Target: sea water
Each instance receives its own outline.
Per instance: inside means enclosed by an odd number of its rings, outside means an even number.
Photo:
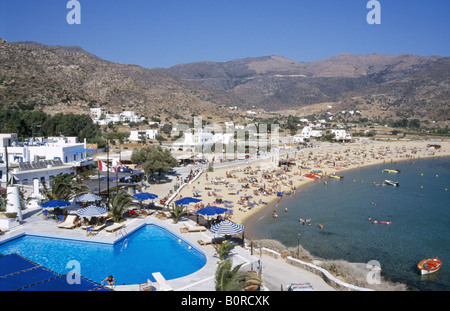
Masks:
[[[338,180],[328,178],[309,184],[297,190],[295,196],[284,196],[278,206],[270,207],[251,218],[248,223],[246,230],[252,238],[269,238],[278,240],[289,247],[295,247],[299,243],[313,255],[326,259],[341,259],[351,262],[367,263],[373,259],[380,263],[383,276],[393,281],[406,284],[413,289],[424,290],[450,290],[450,157],[402,161],[339,172],[345,178]],[[434,274],[425,277],[420,275],[416,265],[421,259],[437,257],[444,263],[441,270]],[[374,187],[386,179],[398,181],[400,186],[396,187],[390,186]],[[401,170],[398,174],[382,172],[384,168]],[[310,226],[298,222],[302,219],[311,219]],[[273,209],[277,210],[278,218],[272,218]],[[388,225],[380,223],[380,221],[392,222]],[[318,227],[319,223],[323,223],[323,230]],[[376,219],[378,224],[372,222]]]

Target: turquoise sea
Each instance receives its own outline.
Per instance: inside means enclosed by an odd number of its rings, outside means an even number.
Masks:
[[[246,224],[246,235],[253,239],[268,238],[275,239],[290,247],[295,247],[299,243],[313,255],[326,259],[341,259],[349,261],[366,263],[374,259],[380,263],[383,276],[393,281],[406,284],[413,289],[425,291],[450,290],[450,157],[408,160],[345,171],[337,174],[344,176],[342,180],[327,179],[328,185],[324,184],[323,180],[311,183],[297,190],[295,196],[284,196],[278,206],[269,207],[252,217]],[[416,266],[421,259],[437,257],[443,262],[443,266],[437,273],[421,277]],[[385,186],[376,188],[373,183],[380,184],[386,179],[400,182],[400,187]],[[401,170],[398,174],[382,172],[384,168]],[[311,220],[311,226],[304,225],[299,222],[299,218]],[[391,221],[390,225],[380,223],[372,224],[373,219],[380,221]],[[273,209],[277,210],[278,218],[272,218]],[[323,224],[322,231],[318,226],[319,222]]]

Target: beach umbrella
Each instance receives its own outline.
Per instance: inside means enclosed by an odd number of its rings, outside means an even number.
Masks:
[[[82,202],[84,203],[88,202],[92,202],[101,201],[102,198],[99,196],[91,193],[87,193],[87,194],[82,195],[76,198],[77,203],[78,202]]]
[[[200,214],[206,216],[212,216],[219,215],[225,213],[229,211],[227,208],[224,208],[216,206],[207,206],[205,207],[200,209],[195,213]]]
[[[53,200],[52,200],[42,203],[41,206],[45,208],[58,208],[65,207],[71,205],[71,202],[63,200],[55,199]]]
[[[239,224],[234,223],[228,220],[224,220],[219,223],[211,227],[210,231],[215,234],[224,235],[231,235],[242,232],[244,230],[244,226]]]
[[[78,216],[90,218],[88,217],[98,217],[107,216],[107,209],[93,205],[91,205],[87,207],[79,210],[77,213]]]
[[[158,198],[158,195],[146,192],[142,192],[140,193],[134,194],[133,197],[140,201],[151,199],[152,200]]]
[[[192,203],[197,203],[203,201],[200,199],[198,199],[190,197],[187,197],[180,199],[176,201],[175,202],[176,205],[186,205]]]

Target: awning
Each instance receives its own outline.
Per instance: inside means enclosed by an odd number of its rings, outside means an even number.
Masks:
[[[79,149],[66,151],[64,152],[68,153],[82,153],[92,151],[96,150],[95,149],[87,148],[81,148],[83,149]]]

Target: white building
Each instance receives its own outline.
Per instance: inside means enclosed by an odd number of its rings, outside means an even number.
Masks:
[[[300,137],[308,140],[312,137],[316,138],[317,137],[322,137],[323,135],[322,131],[320,130],[314,130],[309,126],[307,126],[303,128],[302,131],[299,136]]]
[[[159,130],[157,129],[148,129],[146,130],[141,130],[131,131],[130,133],[129,140],[132,141],[139,141],[147,139],[156,139],[156,138],[159,134]]]
[[[103,115],[105,115],[109,112],[106,109],[102,108],[90,108],[90,115],[93,116],[98,119]]]
[[[352,139],[350,134],[346,133],[346,130],[339,129],[341,130],[332,129],[331,132],[332,134],[336,134],[335,135],[334,139],[337,140],[350,140]]]
[[[8,178],[15,183],[25,184],[29,184],[35,179],[42,181],[48,181],[60,173],[70,173],[75,174],[76,167],[81,167],[93,164],[93,155],[96,150],[87,148],[85,143],[79,143],[77,137],[60,137],[38,138],[33,141],[26,142],[22,144],[18,142],[17,134],[0,134],[0,179],[2,183],[6,183],[6,163],[8,163],[9,171]]]
[[[96,113],[96,117],[92,119],[95,124],[104,125],[106,125],[110,123],[127,122],[133,122],[138,123],[142,122],[145,118],[136,116],[134,111],[123,111],[122,113],[118,114],[113,114],[105,113],[105,110],[97,110],[103,108],[91,108],[91,114],[92,114]],[[93,113],[92,109],[97,109]],[[101,113],[100,116],[97,114]]]

